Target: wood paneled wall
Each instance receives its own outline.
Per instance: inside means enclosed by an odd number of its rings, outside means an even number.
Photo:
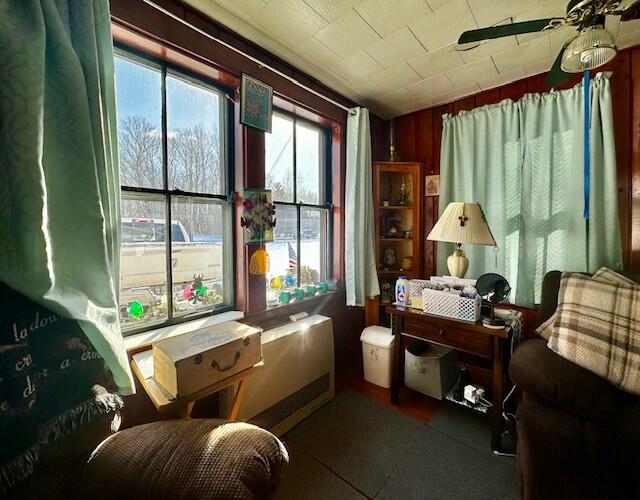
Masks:
[[[616,142],[619,214],[625,266],[626,270],[640,271],[640,46],[620,52],[614,60],[603,69],[613,72],[612,87]],[[455,113],[508,99],[518,100],[526,93],[549,91],[544,86],[544,75],[538,75],[468,97],[439,107],[421,110],[395,119],[396,141],[402,161],[422,161],[425,166],[425,174],[440,172],[440,147],[442,131],[442,114]],[[426,197],[424,205],[425,235],[429,232],[438,217],[438,198]],[[426,242],[423,258],[425,273],[435,273],[435,250],[433,242]],[[383,159],[388,147],[388,140],[381,131],[373,134],[374,142],[383,142],[374,146],[375,159]],[[579,82],[579,75],[560,88],[568,88]],[[378,123],[374,130],[379,130],[383,127]]]

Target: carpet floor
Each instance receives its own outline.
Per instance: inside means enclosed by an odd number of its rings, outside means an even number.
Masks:
[[[517,498],[517,482],[514,458],[494,456],[490,450],[488,425],[484,419],[450,405],[444,405],[435,414],[429,423],[421,422],[350,390],[339,392],[336,398],[287,433],[283,439],[289,451],[291,462],[277,495],[277,499],[339,499],[362,498],[399,499],[507,499]]]

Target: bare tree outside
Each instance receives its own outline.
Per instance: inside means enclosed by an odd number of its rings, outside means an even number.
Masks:
[[[219,138],[200,126],[172,131],[168,137],[168,166],[174,188],[188,192],[208,192],[217,193],[223,191]],[[141,116],[129,116],[122,121],[119,135],[121,183],[128,186],[162,187],[162,146],[161,133],[147,120]],[[221,217],[214,217],[208,203],[189,202],[191,203],[177,203],[172,206],[172,220],[177,220],[185,227],[192,241],[197,241],[207,237],[222,237],[224,223]],[[157,205],[132,200],[127,209],[136,212],[122,215],[128,217],[164,218],[164,210],[160,213]]]
[[[121,123],[119,127],[119,141],[121,184],[128,186],[160,188],[163,186],[162,164],[162,148],[161,131],[156,129],[144,116],[127,116]]]

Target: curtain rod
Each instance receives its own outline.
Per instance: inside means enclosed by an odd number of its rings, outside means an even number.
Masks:
[[[233,51],[247,58],[257,64],[286,79],[295,85],[340,108],[351,114],[354,114],[349,107],[345,106],[315,90],[303,84],[290,76],[267,64],[259,59],[248,54],[228,43],[217,38],[176,15],[159,5],[150,0],[143,0],[143,2],[187,27],[193,30],[215,42],[220,44]]]

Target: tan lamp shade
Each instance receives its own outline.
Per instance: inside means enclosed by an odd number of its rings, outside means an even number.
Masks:
[[[479,203],[451,202],[447,207],[427,237],[428,240],[456,243],[457,244],[472,244],[492,246],[496,246],[495,240],[486,221],[486,219]]]
[[[492,246],[496,246],[495,240],[491,232],[481,207],[479,203],[452,202],[447,207],[427,237],[428,240],[455,243],[459,246],[447,260],[447,265],[451,276],[464,278],[469,266],[469,261],[460,247],[461,244],[472,244]]]

